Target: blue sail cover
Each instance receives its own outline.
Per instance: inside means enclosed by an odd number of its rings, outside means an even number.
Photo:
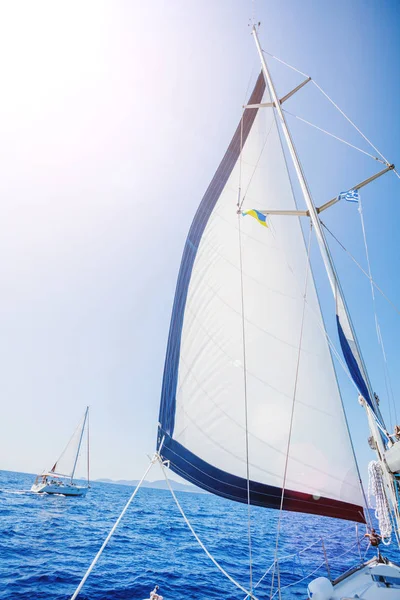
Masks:
[[[254,220],[237,215],[238,185],[242,188],[243,210],[283,209],[292,210],[296,208],[273,110],[269,108],[247,109],[194,217],[185,245],[177,283],[167,347],[161,396],[157,448],[172,470],[190,482],[210,492],[235,501],[248,502],[248,471],[251,504],[278,509],[281,503],[289,430],[294,392],[296,399],[283,503],[284,509],[364,522],[360,485],[314,284],[310,276],[300,349],[305,274],[309,266],[300,224],[297,218],[276,217],[263,228]],[[271,102],[260,74],[248,103]],[[299,351],[300,359],[296,389],[295,384]],[[244,373],[244,341],[246,349],[246,368]],[[240,161],[241,139],[243,148]]]

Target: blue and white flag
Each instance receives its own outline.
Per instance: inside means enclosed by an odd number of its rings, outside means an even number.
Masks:
[[[339,202],[341,200],[345,200],[349,202],[353,202],[358,203],[359,199],[359,194],[358,190],[351,189],[351,190],[346,191],[339,194],[338,198]]]

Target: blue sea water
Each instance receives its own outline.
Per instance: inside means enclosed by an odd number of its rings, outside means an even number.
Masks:
[[[70,598],[133,490],[130,486],[94,482],[85,499],[33,494],[28,491],[33,481],[33,475],[0,471],[0,599],[43,599],[66,600]],[[245,595],[220,573],[201,549],[185,523],[168,491],[143,488],[138,493],[79,596],[83,600],[143,600],[157,583],[165,600],[197,599],[240,600]],[[279,556],[296,554],[314,541],[318,542],[312,549],[280,562],[281,585],[294,584],[282,594],[285,599],[305,599],[308,579],[295,583],[324,562],[323,548],[318,541],[323,536],[333,578],[360,561],[354,524],[328,518],[283,512]],[[178,492],[177,496],[192,525],[208,549],[228,573],[246,588],[249,580],[247,522],[247,507],[207,494]],[[254,582],[259,580],[273,560],[279,511],[251,508],[251,517]],[[260,600],[269,598],[272,578],[268,575],[257,588],[255,594]],[[384,554],[398,563],[400,555],[393,544]],[[326,575],[325,565],[313,576]],[[361,540],[361,552],[365,555],[366,543]],[[360,527],[360,539],[365,531]],[[367,559],[374,554],[370,549]]]

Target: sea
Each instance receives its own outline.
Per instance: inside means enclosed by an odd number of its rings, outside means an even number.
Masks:
[[[35,599],[67,600],[71,597],[134,489],[130,486],[107,483],[93,482],[86,498],[34,494],[29,491],[34,479],[32,475],[0,470],[0,600]],[[195,539],[168,490],[141,488],[78,596],[82,600],[147,600],[156,584],[164,600],[244,600],[246,594],[220,572]],[[279,567],[275,569],[273,586],[271,565],[274,560],[279,512],[251,506],[250,517],[253,593],[256,599],[279,598],[276,583],[280,581],[282,600],[307,599],[307,582],[318,576],[336,577],[365,558],[371,558],[376,551],[367,548],[364,527],[352,523],[330,518],[282,512],[278,547]],[[204,493],[176,492],[177,499],[193,528],[209,552],[226,572],[245,589],[249,589],[249,565],[248,510],[246,506]],[[399,562],[400,552],[394,544],[382,550],[389,559]],[[328,559],[329,573],[325,558],[324,547]]]

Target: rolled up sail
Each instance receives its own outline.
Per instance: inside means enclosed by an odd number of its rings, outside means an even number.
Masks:
[[[362,497],[359,479],[313,279],[309,276],[304,314],[304,284],[310,264],[298,217],[271,216],[267,227],[260,227],[256,220],[236,214],[239,183],[244,197],[243,210],[295,210],[296,206],[272,107],[246,110],[225,155],[198,208],[187,238],[180,268],[172,314],[163,378],[157,447],[174,472],[207,491],[236,501],[247,502],[247,471],[249,475],[250,503],[279,509],[284,485],[283,509],[363,521]],[[270,102],[261,74],[248,103]],[[284,475],[293,400],[294,413],[285,482]]]
[[[384,424],[378,405],[374,396],[370,394],[369,388],[370,388],[369,382],[355,339],[345,308],[344,302],[337,288],[335,292],[336,300],[336,319],[340,343],[345,360],[352,378],[360,393],[364,398],[374,413],[383,428]],[[380,431],[384,443],[386,439]]]

